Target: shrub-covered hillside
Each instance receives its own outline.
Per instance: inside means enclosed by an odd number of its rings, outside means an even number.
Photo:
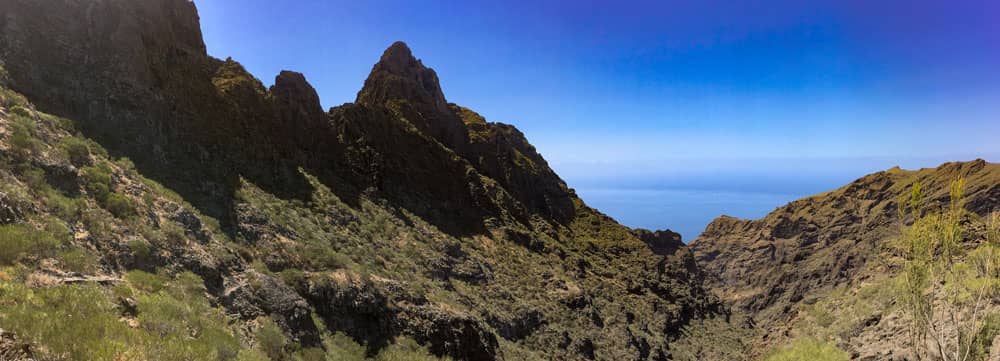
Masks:
[[[282,72],[268,89],[233,59],[219,60],[206,55],[193,2],[188,0],[0,1],[0,58],[9,72],[2,111],[3,224],[11,250],[3,256],[6,287],[0,314],[7,349],[44,359],[307,359],[446,357],[463,360],[532,359],[664,360],[697,349],[683,350],[681,329],[690,322],[723,313],[717,300],[706,292],[692,253],[668,232],[633,231],[589,207],[555,174],[521,132],[445,101],[434,71],[424,66],[402,42],[391,45],[377,62],[356,101],[323,112],[316,92],[301,73]],[[93,336],[79,337],[55,332],[78,323],[60,314],[94,318]],[[96,300],[79,313],[69,297]]]

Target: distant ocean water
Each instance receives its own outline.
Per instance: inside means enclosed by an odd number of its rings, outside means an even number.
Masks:
[[[712,220],[722,215],[752,219],[761,218],[777,208],[801,197],[805,194],[759,192],[761,191],[728,191],[677,189],[639,189],[577,188],[576,192],[587,204],[614,218],[621,223],[628,226],[656,230],[666,228],[681,234],[685,243],[689,242],[697,237]]]

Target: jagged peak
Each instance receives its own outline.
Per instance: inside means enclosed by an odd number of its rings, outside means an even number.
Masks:
[[[409,47],[403,41],[396,41],[386,49],[380,59],[379,63],[376,64],[376,68],[395,73],[402,73],[408,70],[424,68],[420,60],[416,59],[413,55]]]
[[[357,103],[371,105],[381,105],[390,100],[405,100],[410,102],[432,107],[435,111],[448,112],[448,105],[440,86],[436,72],[432,69],[424,66],[420,60],[414,57],[409,47],[403,42],[397,41],[386,49],[378,62],[374,66],[357,98]]]
[[[325,118],[319,96],[315,89],[306,79],[303,73],[283,70],[275,78],[274,85],[270,87],[269,94],[275,102],[282,117],[287,121],[312,125],[322,123]]]

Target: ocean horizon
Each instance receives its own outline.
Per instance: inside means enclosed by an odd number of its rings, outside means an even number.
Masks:
[[[612,217],[620,223],[633,228],[643,228],[653,230],[669,229],[682,235],[682,239],[686,244],[696,238],[712,220],[723,215],[746,219],[754,219],[761,218],[777,208],[795,200],[810,195],[800,193],[783,193],[748,190],[707,190],[676,188],[645,189],[605,188],[579,188],[575,191],[587,204]]]

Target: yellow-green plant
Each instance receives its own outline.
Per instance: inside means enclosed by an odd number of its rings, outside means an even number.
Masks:
[[[910,327],[910,343],[918,358],[948,361],[968,361],[980,356],[973,350],[983,337],[994,337],[983,333],[989,315],[988,302],[1000,292],[1000,280],[997,267],[1000,263],[1000,253],[997,248],[995,231],[1000,223],[997,215],[991,215],[986,221],[986,241],[971,251],[964,254],[962,244],[965,237],[964,221],[972,218],[964,208],[964,179],[960,178],[951,184],[949,206],[939,210],[924,210],[922,186],[918,183],[912,187],[907,204],[898,206],[902,217],[907,211],[913,215],[913,224],[904,230],[902,237],[907,260],[899,280],[899,297],[912,321]],[[928,339],[933,346],[928,348]]]

